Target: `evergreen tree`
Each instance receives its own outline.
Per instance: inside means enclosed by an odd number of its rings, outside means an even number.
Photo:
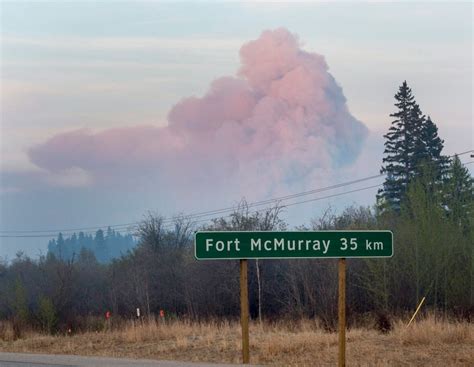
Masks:
[[[57,240],[53,239],[48,242],[48,253],[56,256],[58,255],[57,250],[57,246],[56,241]]]
[[[38,304],[38,314],[37,316],[41,323],[43,331],[47,332],[51,334],[53,333],[57,322],[57,317],[53,302],[50,298],[44,296],[40,296]]]
[[[418,145],[419,149],[415,153],[417,161],[417,167],[421,164],[431,164],[435,175],[435,179],[439,182],[445,177],[449,163],[449,158],[441,154],[444,146],[444,140],[441,139],[438,134],[438,129],[436,125],[429,116],[428,117],[421,127],[419,141]]]
[[[117,247],[116,245],[117,241],[118,243],[115,231],[111,229],[110,225],[107,229],[105,239],[105,244],[108,250],[108,252],[106,261],[110,261],[110,258],[115,257],[115,251]]]
[[[461,237],[457,239],[452,239],[452,241],[458,243],[459,250],[452,253],[455,260],[451,263],[449,282],[449,295],[453,294],[458,304],[470,305],[471,309],[474,302],[474,248],[473,244],[474,240],[474,181],[467,168],[461,162],[456,154],[448,168],[446,180],[444,187],[444,205],[449,222],[455,227],[454,233]],[[469,288],[468,292],[465,291]]]
[[[465,231],[471,229],[471,221],[474,214],[474,196],[473,187],[474,181],[466,167],[463,166],[458,156],[456,155],[448,169],[446,183],[444,187],[444,202],[448,217]]]
[[[416,135],[420,128],[419,125],[423,118],[422,114],[405,80],[395,96],[396,101],[395,105],[399,110],[391,115],[394,119],[388,133],[383,137],[386,138],[383,162],[381,173],[386,173],[387,176],[382,189],[379,191],[378,198],[383,207],[399,210],[401,201],[406,192],[414,167],[413,156],[416,149],[420,150],[422,147],[416,147]]]
[[[69,242],[68,246],[70,250],[70,253],[73,254],[77,255],[78,254],[80,250],[80,246],[78,244],[78,238],[75,232],[73,234],[69,240]]]
[[[24,285],[22,281],[18,278],[15,283],[14,290],[13,310],[16,318],[21,323],[26,323],[29,318],[29,310],[28,306],[27,293]]]
[[[115,231],[112,230],[110,226],[107,229],[106,240],[113,240],[113,238],[115,235]]]
[[[94,242],[95,242],[95,247],[96,249],[95,254],[97,258],[100,262],[106,262],[108,259],[108,253],[105,239],[103,230],[101,229],[100,229],[96,231]]]
[[[56,243],[57,243],[57,251],[59,259],[65,259],[65,244],[64,239],[62,233],[59,233]]]
[[[419,177],[422,172],[420,172],[421,165],[423,165],[429,160],[429,156],[426,142],[424,138],[425,133],[426,119],[417,103],[414,103],[413,107],[410,113],[410,123],[413,128],[412,133],[413,134],[412,139],[414,149],[411,156],[410,163],[409,182],[416,176]]]
[[[78,246],[80,249],[85,248],[87,248],[86,240],[84,234],[85,233],[81,231],[78,235],[78,241],[77,239],[78,245]]]
[[[447,170],[448,158],[442,155],[443,141],[438,135],[438,129],[430,117],[426,118],[415,100],[411,90],[405,80],[395,96],[398,111],[390,116],[395,118],[388,132],[384,137],[386,139],[383,162],[381,173],[387,174],[383,187],[379,192],[377,198],[382,209],[392,209],[399,212],[401,203],[406,195],[407,188],[410,182],[424,174],[427,168],[433,178],[433,182],[429,185],[432,189],[442,182]]]
[[[104,263],[124,255],[136,245],[135,241],[132,235],[128,234],[124,236],[109,227],[105,233],[100,229],[96,232],[95,236],[86,234],[83,232],[75,233],[69,238],[65,237],[60,233],[57,239],[53,239],[48,242],[48,255],[53,255],[61,260],[67,261],[78,257],[84,249],[88,250],[98,260]]]

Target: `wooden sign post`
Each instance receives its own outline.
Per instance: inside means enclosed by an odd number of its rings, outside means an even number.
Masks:
[[[393,233],[387,230],[353,231],[297,231],[288,232],[272,231],[259,231],[255,232],[243,231],[200,231],[195,234],[195,256],[197,260],[240,260],[240,302],[242,338],[242,359],[244,364],[248,364],[250,359],[249,352],[249,311],[248,288],[248,259],[286,259],[309,258],[337,258],[339,262],[338,266],[339,286],[338,295],[339,367],[345,366],[346,284],[346,258],[385,258],[393,256]]]
[[[346,258],[340,258],[338,262],[338,318],[339,340],[339,344],[338,367],[345,367],[345,345],[346,313],[346,262]]]
[[[249,364],[249,313],[248,290],[248,261],[245,259],[240,259],[240,297],[241,319],[242,341],[242,359],[244,364]]]

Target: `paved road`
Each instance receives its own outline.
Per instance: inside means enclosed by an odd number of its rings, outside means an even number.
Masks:
[[[68,355],[58,355],[11,353],[6,353],[0,352],[0,367],[134,367],[138,366],[151,367],[220,367],[241,366],[239,365],[198,363],[166,361],[126,359],[101,357],[88,357]]]

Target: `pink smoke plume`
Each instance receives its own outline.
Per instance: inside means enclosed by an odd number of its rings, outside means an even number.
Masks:
[[[205,185],[212,181],[222,183],[236,182],[255,188],[257,182],[264,180],[274,186],[298,182],[300,186],[315,185],[315,180],[324,173],[354,161],[367,134],[367,128],[349,113],[342,90],[329,72],[323,56],[301,50],[298,37],[281,28],[271,31],[264,31],[259,38],[243,45],[240,51],[241,65],[237,77],[223,77],[212,82],[206,96],[186,98],[175,105],[168,114],[168,125],[164,127],[138,126],[111,129],[96,133],[85,130],[79,130],[57,135],[29,150],[29,157],[34,164],[53,173],[75,169],[83,170],[98,183],[116,179],[125,175],[153,177],[156,183],[185,186],[189,183]]]

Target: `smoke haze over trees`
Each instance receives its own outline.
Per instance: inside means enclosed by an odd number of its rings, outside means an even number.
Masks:
[[[108,227],[106,233],[101,229],[97,230],[94,235],[81,232],[75,233],[68,238],[64,238],[63,234],[59,233],[57,239],[50,240],[48,244],[48,254],[54,255],[58,259],[66,261],[71,261],[83,251],[90,251],[93,256],[100,262],[108,262],[125,254],[136,245],[132,235],[128,234],[123,235],[119,232],[117,232]]]

